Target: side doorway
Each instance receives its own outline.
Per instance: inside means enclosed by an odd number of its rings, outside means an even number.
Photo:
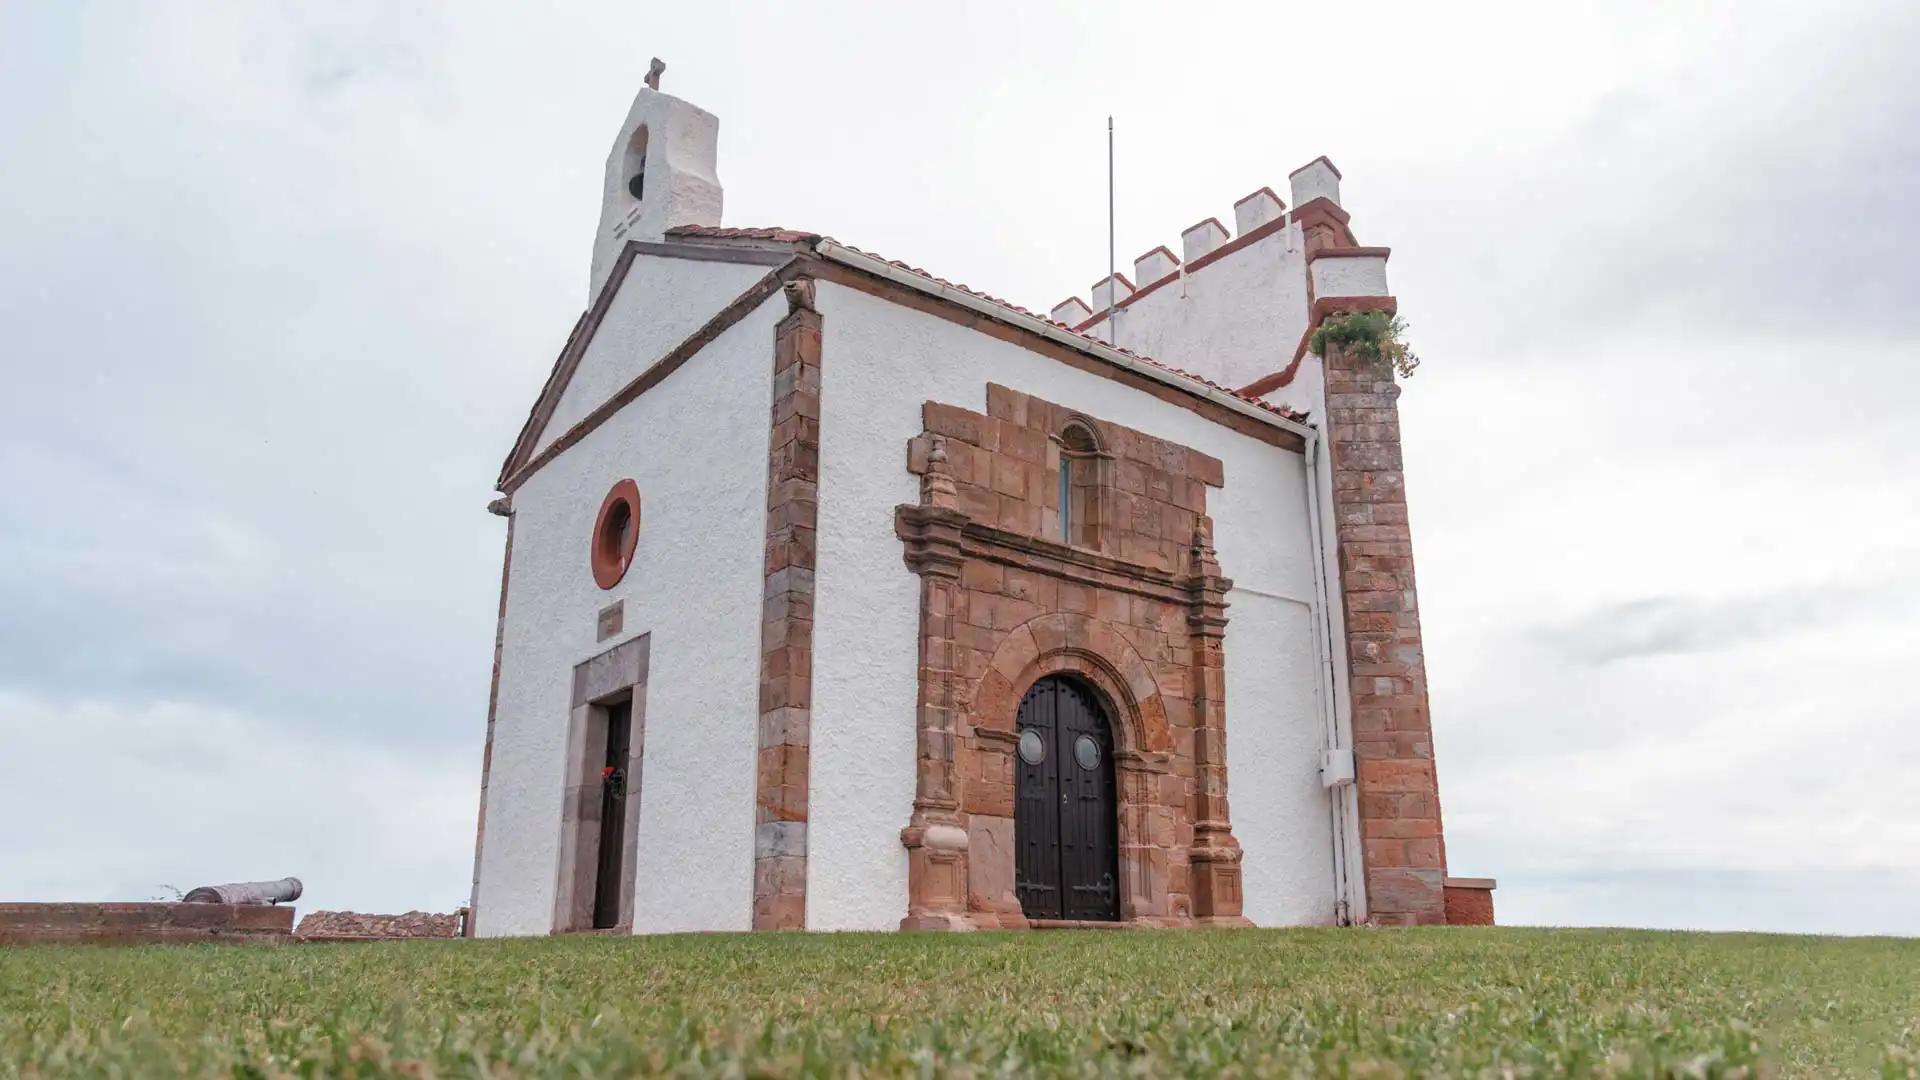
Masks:
[[[1016,889],[1024,914],[1031,919],[1114,921],[1119,920],[1117,791],[1112,757],[1113,731],[1103,707],[1085,685],[1060,675],[1038,680],[1022,699],[1018,714],[1018,766],[1015,821]]]
[[[645,733],[645,710],[650,637],[645,634],[575,666],[559,827],[553,925],[555,933],[632,929]]]
[[[600,775],[601,793],[592,920],[593,929],[614,929],[622,924],[623,884],[630,869],[626,864],[625,826],[627,818],[628,772],[631,744],[631,701],[615,703],[606,708],[606,752]]]

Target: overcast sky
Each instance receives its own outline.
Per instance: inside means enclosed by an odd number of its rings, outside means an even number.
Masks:
[[[1104,117],[1117,116],[1119,255],[1148,250],[1323,152],[1339,165],[1358,238],[1394,248],[1390,277],[1425,363],[1401,400],[1450,869],[1498,878],[1502,922],[1920,933],[1920,259],[1919,7],[1910,3],[1505,5],[1415,4],[569,4],[565,6],[0,3],[0,571],[0,899],[151,898],[206,882],[297,874],[309,883],[303,908],[452,909],[467,898],[503,524],[484,510],[498,465],[583,303],[604,158],[652,54],[668,60],[664,88],[719,115],[727,224],[812,228],[1042,310],[1105,273]]]

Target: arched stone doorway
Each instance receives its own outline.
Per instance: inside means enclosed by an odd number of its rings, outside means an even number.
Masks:
[[[1134,925],[1247,925],[1241,914],[1239,847],[1231,832],[1227,801],[1224,654],[1228,589],[1213,548],[1206,490],[1223,485],[1221,463],[1197,451],[990,384],[985,416],[928,401],[923,432],[907,445],[908,469],[921,477],[921,501],[895,509],[907,567],[921,577],[916,791],[902,843],[908,850],[908,911],[901,924],[906,929],[1013,928],[1054,920],[1028,916],[1020,894],[1016,816],[1022,764],[1020,707],[1028,690],[1053,677],[1082,689],[1104,717],[1112,775],[1117,920]],[[1098,463],[1079,489],[1068,463],[1090,452]],[[990,477],[1018,477],[1021,494],[990,486]]]
[[[1055,675],[1039,679],[1023,696],[1017,715],[1015,840],[1016,846],[1016,891],[1027,919],[1117,921],[1121,915],[1119,870],[1118,805],[1114,763],[1115,732],[1095,693],[1071,678]]]

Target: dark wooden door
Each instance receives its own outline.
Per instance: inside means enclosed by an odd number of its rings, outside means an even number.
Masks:
[[[631,733],[631,702],[607,706],[607,729],[606,752],[602,776],[601,814],[597,858],[593,923],[594,928],[611,928],[619,925],[621,888],[624,872],[624,833],[627,793],[627,775]]]
[[[1117,804],[1110,724],[1095,698],[1080,684],[1059,676],[1039,680],[1024,696],[1018,715],[1016,831],[1016,888],[1025,914],[1030,918],[1117,920],[1119,916],[1117,880]]]

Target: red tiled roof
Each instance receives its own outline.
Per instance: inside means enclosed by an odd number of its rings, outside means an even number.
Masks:
[[[847,249],[882,261],[893,267],[1011,311],[1049,324],[1092,344],[1121,353],[1136,361],[1188,379],[1292,421],[1306,423],[1307,415],[1285,407],[1273,404],[1123,347],[1106,342],[1012,302],[939,277],[918,267],[841,243]],[[703,239],[743,239],[814,245],[829,238],[821,234],[775,227],[743,228],[690,225],[668,229],[667,236]]]
[[[684,225],[668,228],[666,235],[676,237],[765,240],[786,243],[802,243],[811,244],[823,238],[821,234],[770,227],[752,228],[737,228],[716,226]]]

